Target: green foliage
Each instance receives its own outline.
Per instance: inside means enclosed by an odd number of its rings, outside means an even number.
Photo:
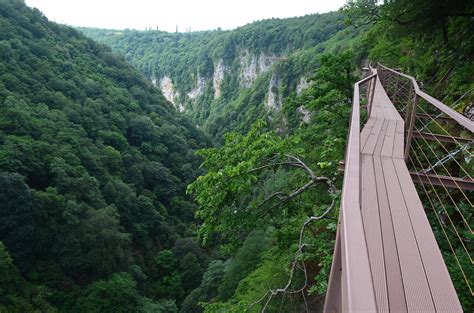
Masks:
[[[0,194],[2,221],[0,224],[0,236],[5,244],[14,252],[21,251],[23,256],[29,255],[35,247],[29,244],[30,234],[35,233],[39,228],[40,217],[41,213],[33,193],[25,183],[25,178],[16,173],[0,173]],[[42,238],[41,233],[37,233],[38,238]]]
[[[200,284],[203,273],[204,272],[199,263],[197,257],[193,253],[189,252],[180,261],[180,267],[182,270],[181,274],[183,282],[182,285],[183,289],[188,290],[192,290]]]
[[[138,292],[136,289],[136,283],[128,273],[115,273],[107,280],[101,280],[94,283],[89,287],[88,287],[83,296],[78,299],[77,312],[137,312],[140,305],[140,297]]]
[[[219,287],[219,301],[203,304],[206,312],[241,312],[249,309],[249,305],[261,299],[270,288],[277,288],[286,285],[289,273],[288,266],[297,248],[300,227],[309,215],[319,215],[334,198],[327,192],[327,186],[320,185],[287,202],[270,202],[267,197],[276,192],[288,193],[307,182],[306,172],[285,167],[286,158],[278,158],[285,154],[298,156],[318,175],[325,175],[340,185],[340,177],[337,171],[338,161],[343,157],[349,112],[348,97],[354,79],[351,61],[354,57],[350,52],[339,55],[329,55],[321,57],[321,63],[312,80],[316,82],[300,95],[288,98],[284,105],[284,112],[290,117],[287,134],[279,134],[273,130],[269,130],[265,122],[257,121],[246,135],[227,133],[223,147],[199,151],[204,158],[203,167],[208,171],[188,187],[188,192],[193,192],[200,207],[196,214],[204,222],[198,231],[204,243],[220,243],[223,252],[232,256]],[[324,294],[330,266],[336,226],[333,220],[320,220],[312,226],[314,236],[308,236],[305,240],[306,248],[301,260],[312,270],[309,274],[315,280],[310,289],[314,295]],[[296,112],[296,108],[305,106],[311,113],[311,119],[308,124],[302,123]],[[188,301],[193,302],[214,300],[202,296],[202,290],[196,289]],[[265,246],[258,237],[250,236],[242,246],[242,239],[256,230],[265,235]],[[292,283],[292,289],[301,284],[301,273],[297,272]],[[296,305],[301,300],[283,301],[283,307],[289,309]],[[271,247],[260,262],[256,248],[263,252],[266,244]],[[258,311],[263,308],[262,303],[257,303],[249,311]],[[276,305],[273,301],[269,307]]]
[[[474,96],[470,91],[474,86],[471,79],[473,67],[474,41],[466,39],[466,34],[474,32],[474,24],[471,17],[474,7],[469,1],[447,1],[443,0],[429,1],[422,0],[412,1],[397,0],[399,1],[387,1],[382,5],[375,6],[369,1],[355,1],[347,5],[346,10],[351,21],[356,24],[362,20],[369,21],[372,26],[363,39],[363,43],[367,52],[369,59],[380,62],[388,66],[399,68],[415,77],[423,83],[422,87],[435,97],[449,105],[453,103],[465,94],[464,98],[456,104],[456,109],[461,113],[467,110]],[[367,11],[366,6],[372,8]]]
[[[218,290],[221,282],[224,275],[227,263],[225,263],[220,260],[216,260],[211,262],[210,262],[208,267],[202,278],[200,286],[192,291],[186,298],[183,302],[180,312],[185,313],[198,312],[202,312],[203,309],[200,303],[203,303],[217,300]]]
[[[408,35],[430,33],[434,31],[443,33],[445,44],[449,41],[447,30],[448,21],[451,17],[464,16],[469,16],[472,12],[473,4],[466,1],[432,0],[408,0],[386,1],[379,2],[368,0],[349,1],[343,8],[346,13],[348,23],[358,26],[365,25],[372,25],[376,23],[381,22],[396,28],[398,34],[405,36]]]
[[[246,136],[233,133],[226,135],[226,144],[220,148],[212,148],[200,151],[200,154],[204,156],[205,160],[202,166],[207,169],[207,174],[200,177],[188,187],[188,191],[196,194],[196,200],[205,209],[197,211],[197,217],[203,220],[199,233],[204,243],[207,243],[214,232],[219,232],[228,240],[239,241],[242,231],[247,231],[256,227],[256,223],[261,223],[257,217],[261,213],[255,210],[256,203],[248,202],[240,203],[241,195],[250,193],[258,177],[249,171],[256,166],[263,160],[284,149],[286,142],[272,131],[264,132],[265,122],[257,122]]]
[[[144,313],[177,313],[178,309],[174,301],[168,300],[161,301],[157,303],[153,302],[149,299],[145,297],[142,301],[142,306],[143,304],[142,311]]]
[[[174,302],[168,300],[154,303],[151,299],[140,296],[136,288],[136,282],[129,273],[115,273],[106,280],[100,280],[95,282],[86,289],[83,294],[78,300],[76,310],[78,312],[135,312],[152,313],[179,312]]]
[[[38,10],[29,8],[20,0],[0,1],[0,202],[0,238],[5,246],[0,246],[2,269],[9,272],[1,286],[0,312],[72,311],[81,292],[88,289],[88,294],[80,297],[85,311],[115,311],[114,305],[123,306],[119,295],[112,301],[113,293],[105,293],[101,303],[101,290],[110,285],[127,287],[123,301],[138,307],[144,295],[152,298],[148,311],[157,311],[154,301],[162,296],[153,292],[153,285],[161,283],[153,262],[160,250],[173,248],[177,238],[194,236],[196,221],[192,218],[196,205],[185,194],[185,187],[197,176],[200,159],[193,151],[210,145],[210,140],[188,118],[178,114],[164,96],[120,57],[71,28],[50,22]],[[199,270],[189,290],[200,284],[200,276],[207,265],[199,261]],[[139,284],[139,293],[130,277],[111,274],[130,270]],[[169,300],[180,299],[184,296],[171,290],[165,295]],[[176,262],[173,272],[180,271],[180,265]],[[181,279],[178,275],[176,286],[181,287]]]
[[[154,283],[152,287],[154,294],[161,298],[166,298],[173,297],[179,299],[183,298],[184,291],[181,285],[182,284],[181,277],[178,271],[177,265],[178,261],[174,255],[171,250],[163,250],[156,255],[155,261],[156,271],[158,276]]]
[[[130,261],[130,234],[124,232],[119,223],[118,213],[112,205],[103,209],[97,210],[88,210],[83,220],[76,220],[77,223],[71,222],[62,229],[63,236],[59,237],[53,246],[53,250],[57,253],[59,262],[65,270],[84,272],[100,277],[118,270],[124,270]]]
[[[243,279],[240,282],[236,292],[235,298],[237,303],[246,304],[250,304],[255,302],[265,295],[268,290],[273,289],[280,288],[285,285],[287,278],[287,274],[285,270],[287,258],[279,256],[272,250],[272,254],[268,253],[264,257],[264,261],[253,271]],[[258,303],[253,306],[248,308],[253,312],[260,312],[264,303]]]
[[[231,259],[226,267],[222,282],[219,286],[219,298],[222,300],[227,300],[232,296],[240,281],[244,278],[259,264],[261,255],[268,247],[268,239],[264,232],[258,231],[250,234],[246,239],[235,255],[234,259]]]
[[[0,294],[4,295],[14,291],[17,286],[19,282],[19,274],[17,268],[14,266],[13,261],[8,251],[3,242],[0,242],[0,285]]]

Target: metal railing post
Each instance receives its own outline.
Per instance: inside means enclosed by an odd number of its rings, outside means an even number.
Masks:
[[[404,120],[405,130],[408,131],[410,122],[412,107],[413,109],[414,97],[414,92],[413,85],[411,85],[408,97],[408,99],[405,112],[403,112],[405,115]]]
[[[372,81],[370,80],[368,83],[366,93],[366,99],[369,99],[370,96],[371,86]]]
[[[418,94],[415,91],[414,95],[412,107],[409,121],[409,125],[407,129],[407,133],[405,151],[404,157],[405,161],[407,161],[409,156],[411,143],[413,135],[413,130],[415,122],[416,116],[416,112],[419,100]],[[407,117],[409,112],[407,110]]]
[[[376,75],[373,79],[373,84],[371,79],[371,82],[370,80],[371,93],[368,106],[368,117],[370,118],[371,113],[373,104],[373,100],[375,91],[375,88],[377,77]]]
[[[340,222],[342,220],[340,215],[339,217],[339,226],[337,230],[336,237],[335,248],[333,254],[333,261],[330,272],[327,291],[324,306],[323,312],[328,313],[338,312],[342,312],[342,278],[341,243],[341,236],[340,234],[342,226]]]

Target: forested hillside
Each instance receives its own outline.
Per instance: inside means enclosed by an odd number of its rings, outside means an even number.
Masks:
[[[263,20],[229,31],[220,30],[185,33],[170,33],[154,30],[143,31],[127,30],[79,29],[92,38],[108,45],[116,52],[121,54],[155,84],[176,107],[179,111],[183,111],[214,137],[222,138],[225,133],[231,130],[248,131],[252,122],[259,118],[281,118],[280,114],[285,98],[292,94],[299,93],[308,86],[308,81],[317,65],[320,54],[324,52],[338,52],[353,45],[352,39],[358,35],[360,31],[347,28],[343,23],[344,15],[336,12],[324,14],[315,14],[296,18]],[[279,125],[281,121],[272,123]]]
[[[196,226],[194,215],[195,205],[185,194],[186,186],[196,177],[200,159],[193,151],[208,146],[209,141],[205,135],[194,127],[188,118],[178,114],[164,96],[120,57],[71,28],[50,22],[39,11],[28,8],[22,1],[2,0],[0,6],[0,312],[177,312],[176,305],[200,280],[209,260],[206,254],[192,239]]]

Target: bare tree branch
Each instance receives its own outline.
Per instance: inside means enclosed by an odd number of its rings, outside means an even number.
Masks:
[[[280,162],[276,163],[271,163],[267,164],[254,168],[248,170],[247,173],[251,173],[262,170],[263,169],[274,167],[287,165],[290,166],[294,166],[298,167],[298,163],[292,162]]]
[[[320,220],[326,217],[334,208],[336,204],[335,196],[331,203],[325,211],[321,215],[309,217],[303,224],[300,230],[298,249],[294,255],[287,284],[283,288],[279,288],[274,290],[270,289],[260,298],[248,306],[251,307],[261,302],[266,299],[266,300],[261,312],[265,312],[269,304],[274,297],[279,294],[296,294],[301,293],[304,300],[305,308],[306,312],[309,312],[308,304],[306,298],[305,290],[308,286],[308,275],[305,262],[299,263],[299,258],[303,253],[304,248],[309,245],[304,243],[303,244],[305,230],[311,222]],[[296,268],[303,272],[304,278],[304,284],[299,288],[290,290]],[[326,182],[329,188],[329,192],[334,196],[336,188],[332,181],[325,177],[321,178],[313,175],[313,181],[322,182]],[[297,159],[302,162],[309,172],[314,173],[302,161]],[[295,157],[290,157],[293,158],[298,159]]]

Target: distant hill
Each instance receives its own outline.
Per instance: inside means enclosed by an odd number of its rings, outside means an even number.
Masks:
[[[122,55],[138,69],[174,103],[177,110],[184,112],[213,135],[219,137],[229,130],[238,130],[245,131],[258,118],[267,116],[276,117],[281,110],[285,98],[291,94],[299,93],[308,86],[307,79],[311,77],[318,65],[321,54],[325,52],[337,52],[355,45],[355,40],[361,31],[355,31],[343,25],[343,14],[336,12],[322,14],[315,14],[295,18],[262,20],[230,31],[217,30],[186,33],[170,33],[159,31],[111,30],[87,28],[78,29],[94,39],[110,46],[112,50]]]

